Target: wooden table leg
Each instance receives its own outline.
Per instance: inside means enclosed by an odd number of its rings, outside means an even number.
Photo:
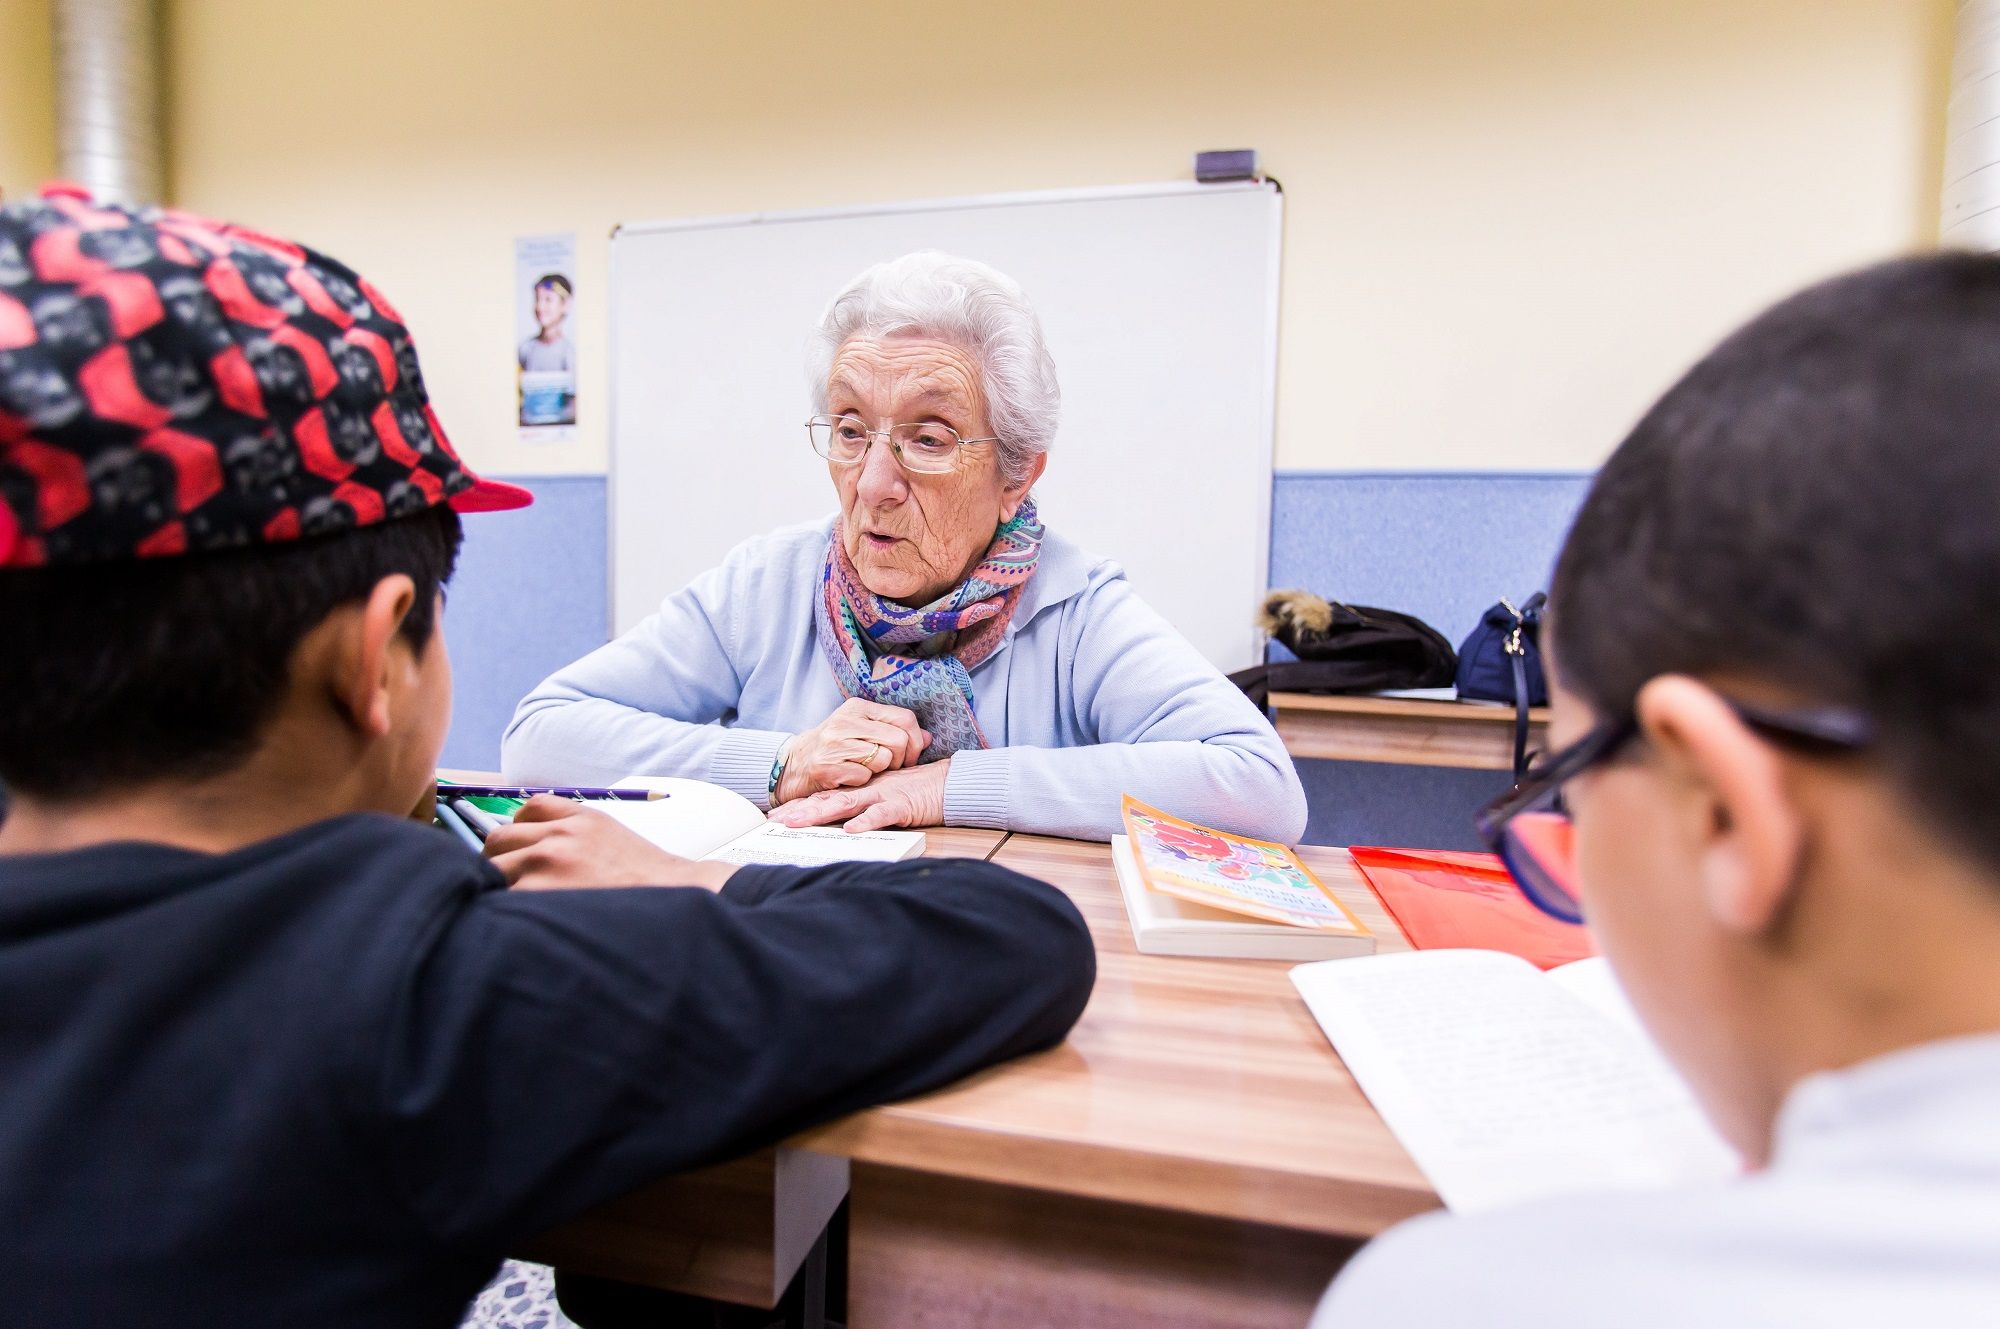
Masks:
[[[846,1195],[848,1160],[798,1149],[767,1149],[728,1163],[664,1179],[635,1191],[527,1244],[519,1255],[573,1273],[745,1306],[772,1308],[785,1292]]]
[[[1011,1329],[1024,1325],[1062,1325],[1067,1329],[1207,1329],[1212,1326],[1301,1329],[1332,1275],[1360,1243],[1326,1235],[1093,1200],[858,1163],[852,1170],[848,1325],[853,1329]]]

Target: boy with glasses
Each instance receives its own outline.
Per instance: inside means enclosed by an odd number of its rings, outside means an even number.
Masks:
[[[2000,1318],[2000,258],[1952,255],[1895,262],[1824,284],[1779,305],[1724,342],[1658,403],[1604,466],[1562,552],[1552,592],[1553,755],[1484,816],[1487,833],[1531,899],[1562,918],[1586,918],[1648,1027],[1750,1167],[1725,1186],[1547,1201],[1477,1218],[1425,1217],[1367,1248],[1329,1291],[1315,1325],[1406,1326],[1974,1325]]]

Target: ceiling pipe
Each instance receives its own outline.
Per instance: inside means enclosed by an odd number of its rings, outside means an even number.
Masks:
[[[89,190],[94,197],[105,202],[144,204],[164,202],[165,167],[160,68],[160,0],[55,0],[53,17],[56,76],[58,163],[60,176]]]

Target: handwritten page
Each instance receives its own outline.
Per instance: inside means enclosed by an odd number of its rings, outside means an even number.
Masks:
[[[1705,1119],[1689,1090],[1636,1027],[1596,1008],[1524,960],[1495,952],[1438,949],[1306,965],[1292,970],[1294,983],[1360,1086],[1452,1210],[1473,1211],[1560,1193],[1719,1180],[1737,1173],[1740,1162]],[[1577,981],[1602,988],[1592,974]]]
[[[811,866],[850,861],[895,862],[922,853],[927,839],[921,832],[890,830],[850,833],[840,826],[792,827],[767,821],[706,856],[711,860],[751,865],[784,865]]]

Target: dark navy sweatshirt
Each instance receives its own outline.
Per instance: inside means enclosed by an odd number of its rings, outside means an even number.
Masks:
[[[687,887],[518,892],[446,834],[417,824],[357,814],[217,856],[138,842],[0,860],[0,1288],[19,1323],[52,1326],[451,1326],[506,1252],[525,1239],[660,1175],[719,1161],[853,1109],[910,1095],[1061,1038],[1081,1012],[1094,978],[1094,953],[1078,911],[1055,889],[992,865],[963,860],[739,870],[720,894]]]

